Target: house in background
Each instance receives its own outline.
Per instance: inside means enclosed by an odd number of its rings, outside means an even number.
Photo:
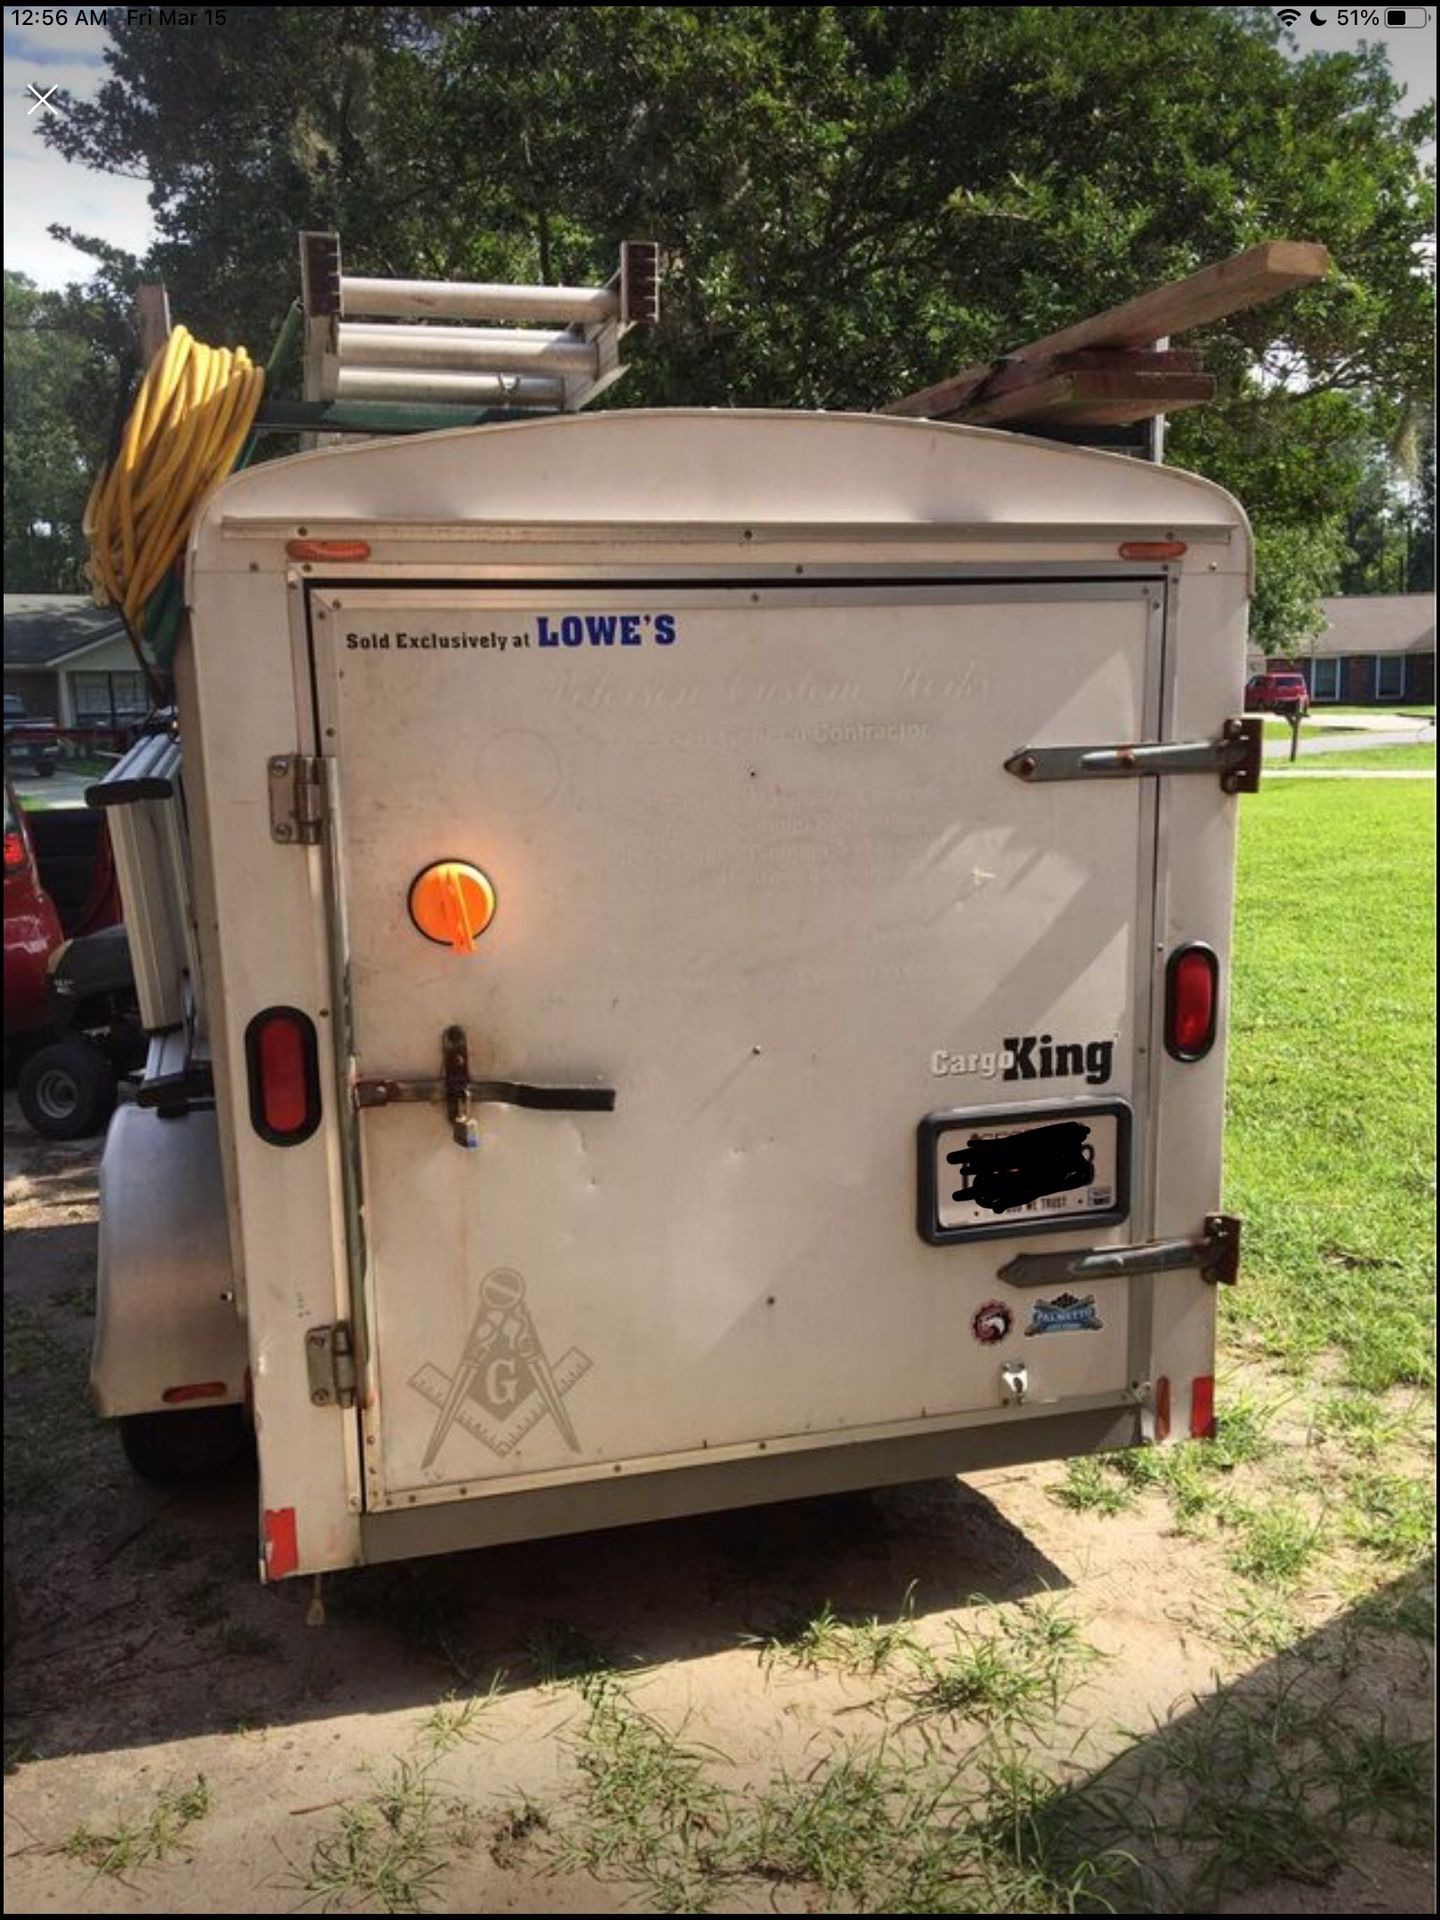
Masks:
[[[1253,660],[1247,671],[1297,670],[1305,674],[1314,706],[1329,704],[1393,706],[1432,704],[1435,698],[1435,626],[1433,597],[1427,594],[1331,597],[1321,602],[1327,624],[1308,650],[1286,659]]]
[[[97,607],[82,595],[6,595],[3,600],[4,631],[3,656],[5,694],[18,695],[29,715],[53,719],[61,728],[122,733],[144,721],[150,705],[144,674],[140,672],[121,621],[114,609]]]

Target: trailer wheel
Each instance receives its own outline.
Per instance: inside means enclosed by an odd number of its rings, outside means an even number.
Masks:
[[[171,1412],[135,1414],[119,1418],[121,1446],[133,1471],[150,1483],[165,1488],[181,1488],[218,1475],[235,1465],[247,1451],[251,1440],[244,1410],[239,1404]]]
[[[103,1131],[117,1102],[117,1080],[111,1064],[97,1049],[80,1040],[68,1039],[41,1048],[28,1058],[20,1072],[17,1091],[22,1113],[35,1132],[50,1140],[74,1140]]]

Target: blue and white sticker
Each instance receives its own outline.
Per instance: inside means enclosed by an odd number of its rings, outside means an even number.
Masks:
[[[1049,1300],[1041,1299],[1032,1304],[1030,1322],[1025,1331],[1027,1337],[1038,1334],[1101,1330],[1103,1324],[1098,1315],[1094,1295],[1080,1297],[1066,1291]]]

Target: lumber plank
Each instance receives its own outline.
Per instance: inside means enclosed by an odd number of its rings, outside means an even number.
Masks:
[[[1270,300],[1299,286],[1314,284],[1328,277],[1332,263],[1327,248],[1317,243],[1276,240],[1261,244],[1015,350],[1009,360],[1041,359],[1080,350],[1140,348]],[[885,404],[881,413],[934,418],[956,414],[992,375],[990,367],[970,367],[928,387]]]
[[[977,404],[997,395],[1049,379],[1057,375],[1081,371],[1112,372],[1118,374],[1193,374],[1203,372],[1203,355],[1195,350],[1138,351],[1125,349],[1091,349],[1034,359],[1011,359],[1000,366],[971,397],[967,405]]]
[[[1125,424],[1213,399],[1217,381],[1213,375],[1188,372],[1130,372],[1084,369],[1066,373],[1052,373],[1049,377],[996,394],[986,393],[960,409],[957,417],[967,424],[996,424],[1021,420],[1031,425],[1045,420],[1068,424]]]
[[[1208,394],[1173,395],[1162,402],[1137,400],[1078,402],[1072,406],[1060,409],[1035,424],[1040,426],[1061,425],[1078,427],[1131,425],[1205,404],[1213,395],[1213,390]]]
[[[1096,346],[1140,347],[1264,303],[1298,287],[1317,283],[1327,277],[1332,263],[1327,249],[1321,244],[1280,240],[1264,243],[1036,341],[1018,351],[1026,358]]]
[[[937,419],[954,413],[993,374],[993,365],[988,363],[965,369],[933,385],[883,405],[877,411],[882,414]]]

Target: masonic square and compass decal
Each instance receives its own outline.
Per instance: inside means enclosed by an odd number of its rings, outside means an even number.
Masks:
[[[478,1309],[453,1376],[427,1362],[408,1383],[439,1411],[421,1464],[424,1470],[433,1465],[455,1424],[505,1458],[542,1419],[551,1418],[572,1452],[581,1449],[564,1403],[566,1395],[591,1367],[589,1357],[573,1346],[552,1366],[547,1358],[525,1299],[525,1280],[513,1269],[496,1268],[481,1281]]]

